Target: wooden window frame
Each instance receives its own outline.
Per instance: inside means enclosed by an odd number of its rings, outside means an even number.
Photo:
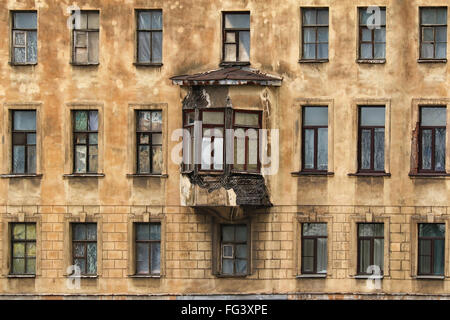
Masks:
[[[386,173],[386,167],[382,170],[375,170],[375,129],[384,129],[384,146],[383,144],[384,152],[383,167],[385,167],[386,159],[385,161],[386,153],[386,116],[385,118],[385,122],[384,126],[365,126],[361,125],[361,119],[362,121],[361,112],[362,108],[375,108],[375,107],[384,109],[384,114],[386,115],[386,105],[358,105],[358,148],[357,146],[358,153],[358,173]],[[371,130],[371,145],[370,150],[371,154],[370,161],[370,169],[362,169],[362,150],[361,145],[362,131],[365,130]]]
[[[420,236],[420,225],[425,224],[430,224],[428,223],[419,223],[417,228],[418,232],[417,237],[418,241],[417,262],[417,272],[418,276],[444,276],[445,274],[445,251],[446,253],[445,247],[446,237],[433,237],[428,237]],[[435,274],[434,271],[434,244],[435,240],[443,240],[444,242],[444,259],[443,264],[444,264],[443,268],[444,270],[442,274]],[[425,273],[421,272],[420,259],[421,256],[426,256],[420,254],[421,252],[421,240],[430,241],[431,241],[431,252],[429,256],[430,256],[430,273]],[[432,224],[441,224],[446,225],[443,223],[429,223]]]
[[[73,174],[97,174],[99,170],[99,138],[100,114],[99,110],[87,109],[71,109],[72,125],[72,152],[73,160],[72,158],[73,164]],[[86,172],[76,172],[76,146],[80,146],[86,146]],[[88,114],[87,121],[87,128],[88,130],[84,131],[76,131],[75,118],[76,120],[75,114],[79,112],[84,112]],[[90,154],[89,149],[90,146],[97,146],[97,171],[95,172],[89,170],[89,158]],[[91,112],[97,112],[97,131],[89,130],[89,114]],[[76,134],[86,134],[86,143],[82,144],[76,142]],[[90,134],[97,134],[97,144],[90,144],[89,138]]]
[[[250,262],[250,254],[249,247],[250,249],[249,240],[249,232],[250,232],[248,224],[244,223],[235,224],[231,224],[221,223],[219,227],[220,233],[220,274],[224,276],[235,277],[241,277],[245,276],[249,274]],[[238,226],[245,226],[247,231],[246,237],[246,241],[231,241],[223,242],[223,226],[233,226],[234,230],[234,237],[236,240],[236,230]],[[238,258],[237,259],[235,255],[237,245],[247,245],[247,259]],[[223,259],[233,260],[233,274],[223,274]],[[236,260],[246,260],[247,264],[246,272],[241,274],[236,272]],[[232,257],[224,257],[224,246],[232,246],[233,250]]]
[[[163,111],[154,109],[150,110],[138,109],[135,112],[135,117],[136,125],[135,123],[136,135],[136,175],[143,174],[162,174],[162,172],[154,173],[153,162],[153,148],[154,146],[163,148],[163,141],[162,137],[163,133],[163,124],[161,124],[161,130],[155,131],[152,130],[148,131],[139,130],[139,114],[142,112],[149,112],[152,114],[158,112],[160,112],[163,117]],[[150,172],[140,172],[139,167],[140,169],[140,165],[139,148],[141,146],[149,146],[149,154],[150,168]],[[146,134],[149,138],[149,144],[140,144],[140,134]],[[153,134],[161,134],[161,144],[153,144]],[[163,166],[163,164],[160,165]]]
[[[12,120],[11,125],[11,174],[22,174],[26,175],[31,174],[36,174],[36,172],[29,171],[28,164],[28,148],[34,146],[36,154],[36,162],[35,166],[37,172],[37,111],[35,110],[11,109],[11,116]],[[14,122],[15,112],[34,112],[35,116],[35,122],[36,130],[14,130]],[[25,147],[24,168],[25,168],[23,173],[18,173],[14,172],[14,146],[18,146],[17,145]],[[17,134],[25,134],[26,144],[14,144],[14,136]],[[35,134],[35,144],[28,144],[28,134]]]
[[[370,275],[372,274],[366,272],[362,272],[360,269],[361,267],[360,263],[361,251],[361,241],[364,240],[370,240],[370,262],[369,266],[374,265],[375,256],[374,247],[374,240],[377,239],[383,239],[383,269],[379,268],[381,269],[381,276],[382,274],[383,276],[385,267],[384,262],[384,258],[385,252],[384,254],[385,243],[384,243],[386,240],[384,236],[385,230],[385,224],[381,222],[359,222],[361,223],[357,223],[357,259],[357,274],[360,275]],[[360,225],[362,225],[363,224],[373,224],[371,225],[378,224],[383,225],[383,236],[360,236],[359,231]]]
[[[10,253],[10,274],[15,276],[26,275],[36,275],[37,271],[37,239],[31,239],[27,239],[26,233],[26,229],[28,225],[35,225],[36,238],[37,238],[37,234],[38,230],[37,227],[37,223],[33,222],[10,222]],[[25,243],[25,248],[24,255],[23,259],[25,263],[24,267],[25,273],[15,273],[13,268],[14,252],[13,247],[15,243]],[[19,239],[15,240],[13,232],[15,224],[16,226],[21,224],[25,225],[25,239]],[[35,243],[36,255],[33,257],[28,257],[27,254],[26,244],[29,243]],[[34,273],[26,273],[27,267],[27,261],[34,258],[35,262],[35,268]],[[18,257],[21,258],[23,257]]]
[[[162,64],[163,56],[161,56],[161,61],[153,61],[153,43],[152,41],[153,37],[153,33],[160,32],[161,34],[161,53],[163,53],[163,9],[136,9],[135,12],[136,34],[136,60],[135,65],[150,65],[161,66]],[[150,29],[139,29],[139,15],[144,12],[161,12],[161,21],[162,29],[152,29],[150,25]],[[150,33],[150,61],[139,61],[139,33]]]
[[[98,274],[98,227],[96,222],[72,222],[70,224],[72,237],[71,238],[72,244],[71,249],[72,247],[72,264],[75,265],[75,259],[79,259],[81,258],[85,260],[84,263],[85,272],[80,274],[83,276],[93,276]],[[96,239],[94,240],[74,240],[75,236],[74,227],[77,225],[85,225],[87,228],[87,225],[94,225],[96,226],[95,231],[96,229]],[[95,243],[97,248],[96,247],[97,256],[95,261],[96,267],[96,272],[95,274],[91,274],[87,272],[88,268],[87,267],[87,257],[88,259],[87,250],[87,245],[92,243]],[[84,244],[84,249],[85,255],[82,257],[76,257],[75,254],[74,245],[75,243],[79,243]]]
[[[318,19],[318,15],[319,11],[328,11],[329,15],[329,7],[302,7],[300,11],[301,11],[301,42],[302,46],[301,55],[301,61],[309,61],[313,62],[316,61],[329,61],[329,33],[327,42],[318,42],[318,30],[321,28],[325,28],[329,31],[330,22],[328,16],[328,21],[326,25],[318,24],[305,25],[304,16],[304,10],[315,10],[316,16],[316,23]],[[305,44],[315,44],[315,58],[304,58],[304,48]],[[310,28],[315,30],[315,42],[311,42],[305,43],[304,30],[306,28]],[[318,58],[318,45],[326,43],[328,47],[328,58]]]
[[[98,51],[98,59],[100,59],[100,10],[81,10],[79,14],[86,14],[86,18],[87,28],[85,29],[81,28],[76,30],[75,19],[73,21],[74,25],[72,27],[72,34],[71,32],[72,38],[72,64],[81,66],[86,65],[98,65],[100,61],[92,62],[89,61],[89,37],[90,33],[98,33],[99,40]],[[99,24],[98,29],[93,29],[89,28],[88,15],[94,13],[98,13]],[[87,62],[80,62],[76,60],[76,48],[86,48],[87,52]],[[84,47],[76,46],[77,36],[77,32],[86,34],[86,46]]]
[[[436,37],[436,28],[443,27],[447,28],[447,35],[448,33],[448,23],[444,24],[424,24],[422,21],[422,9],[444,9],[448,12],[447,7],[443,6],[429,6],[425,7],[420,7],[419,10],[419,60],[426,61],[436,61],[447,60],[447,50],[445,58],[436,58],[436,42],[437,44]],[[422,57],[422,44],[433,44],[433,58],[426,58]],[[423,37],[423,30],[426,28],[433,28],[433,41],[424,42]],[[447,41],[443,42],[438,42],[440,43],[444,43],[448,45]],[[448,22],[448,15],[447,20]]]
[[[38,38],[38,14],[37,10],[12,10],[11,13],[11,65],[36,65],[38,61],[38,57],[36,57],[36,61],[30,62],[28,61],[28,57],[27,46],[28,40],[27,33],[30,32],[35,31]],[[15,14],[17,13],[32,13],[36,14],[36,28],[32,29],[33,28],[14,28]],[[16,62],[14,51],[15,48],[25,48],[25,62]],[[17,46],[15,43],[15,33],[24,33],[25,37],[25,44],[22,46]]]
[[[367,11],[368,7],[358,7],[358,26],[359,26],[358,30],[359,38],[358,55],[358,59],[362,61],[369,61],[373,60],[378,61],[384,61],[386,58],[386,30],[387,32],[386,24],[387,24],[385,19],[385,23],[380,25],[380,28],[384,28],[385,32],[385,41],[383,42],[375,41],[375,29],[369,29],[366,25],[362,23],[361,18],[361,12]],[[361,51],[362,44],[371,44],[372,50],[371,58],[361,58],[362,49]],[[385,58],[375,58],[375,44],[385,44]],[[363,29],[368,29],[371,33],[371,41],[363,41],[362,32],[363,34]],[[380,11],[384,10],[386,16],[387,11],[386,7],[380,7]],[[387,20],[387,15],[386,18]]]
[[[226,25],[226,15],[231,14],[249,15],[249,21],[250,25],[251,23],[250,17],[251,19],[250,11],[223,11],[222,14],[222,22],[223,20],[222,27],[222,63],[236,63],[249,64],[251,55],[249,50],[249,61],[240,60],[239,54],[240,48],[239,40],[240,38],[239,36],[240,32],[249,32],[249,37],[251,34],[251,27],[247,28],[226,28],[225,23]],[[225,49],[226,45],[236,45],[236,61],[231,61],[225,60],[226,56],[225,57],[226,49]],[[226,33],[235,33],[235,42],[226,42]],[[251,45],[249,49],[251,50]]]
[[[133,222],[134,234],[134,274],[137,276],[161,276],[162,264],[162,226],[162,222],[156,222],[151,221],[147,222]],[[137,240],[137,234],[136,229],[138,225],[147,225],[150,227],[151,224],[158,225],[160,226],[160,236],[159,240]],[[149,272],[146,273],[142,272],[138,272],[137,267],[137,258],[138,254],[137,249],[137,243],[143,243],[148,244]],[[152,273],[152,256],[151,249],[153,243],[160,243],[160,273]]]
[[[218,170],[214,169],[214,148],[212,148],[211,153],[211,157],[212,161],[210,165],[209,169],[202,169],[202,164],[196,164],[198,172],[209,172],[216,173],[225,171],[226,161],[225,162],[226,156],[226,110],[223,108],[215,108],[213,109],[204,109],[200,110],[199,115],[199,121],[201,121],[202,125],[201,139],[199,139],[200,143],[200,155],[201,159],[203,155],[203,150],[201,150],[203,141],[203,131],[206,127],[206,129],[214,129],[219,128],[223,129],[223,150],[222,169]],[[203,124],[203,112],[212,112],[223,113],[223,120],[224,120],[222,125],[218,124]],[[211,146],[214,146],[214,142],[215,136],[212,136],[210,142],[211,140]],[[194,134],[194,141],[196,138]],[[195,155],[195,149],[193,154]],[[195,135],[195,128],[194,133]],[[194,160],[195,163],[195,156]]]
[[[303,222],[301,225],[301,251],[302,255],[301,260],[301,274],[308,275],[316,275],[314,274],[321,275],[326,275],[326,273],[318,273],[317,270],[317,240],[320,239],[326,239],[327,241],[327,251],[326,253],[328,257],[328,226],[327,222]],[[304,260],[305,256],[304,255],[304,251],[305,253],[304,247],[305,239],[310,239],[314,241],[313,264],[313,270],[314,271],[310,272],[305,271],[304,266],[305,265]],[[303,230],[304,232],[304,225],[307,224],[325,224],[327,228],[327,235],[325,236],[305,236]],[[328,264],[327,266],[327,272],[328,270]],[[328,263],[328,258],[327,260],[327,265]]]
[[[328,141],[329,128],[328,124],[329,122],[327,118],[327,125],[318,126],[312,125],[305,125],[305,113],[306,115],[305,108],[310,108],[327,107],[327,117],[329,111],[327,105],[320,106],[320,105],[309,106],[305,105],[306,106],[302,106],[302,117],[301,122],[302,120],[301,147],[301,172],[316,173],[328,173],[328,157],[327,160],[327,170],[319,170],[317,160],[318,162],[318,129],[326,128],[328,129],[327,136],[327,143]],[[305,141],[306,133],[305,135],[306,130],[314,130],[314,168],[305,168]],[[328,149],[329,151],[329,144]]]

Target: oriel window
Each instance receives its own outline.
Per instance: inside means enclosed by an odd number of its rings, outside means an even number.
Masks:
[[[234,158],[233,169],[238,171],[251,172],[259,172],[260,167],[259,158],[259,130],[261,127],[261,112],[239,111],[234,111],[234,122],[233,126],[234,132]]]
[[[419,168],[421,172],[445,172],[446,142],[446,107],[420,107],[420,127],[419,134],[420,146],[419,144],[420,155]]]
[[[162,61],[162,41],[163,43],[162,34],[163,29],[162,20],[162,10],[138,10],[137,13],[137,62],[142,64],[161,63]]]
[[[385,152],[385,106],[361,106],[359,109],[359,158],[359,172],[384,172]]]
[[[72,246],[73,264],[79,267],[82,275],[97,275],[97,223],[73,223],[72,226]]]
[[[372,274],[378,271],[382,274],[384,269],[384,224],[380,223],[360,223],[358,226],[358,274]]]
[[[419,230],[418,257],[419,261],[418,266],[418,274],[423,275],[444,275],[445,255],[445,224],[437,224],[428,223],[424,224],[419,224]]]
[[[326,172],[328,168],[328,107],[315,107],[303,107],[303,111],[302,150],[302,171],[321,171]]]
[[[14,110],[12,113],[12,174],[32,174],[36,173],[36,110]]]
[[[162,155],[162,111],[137,111],[137,130],[136,134],[137,148],[137,174],[160,174],[162,171],[162,164],[163,160]]]
[[[327,260],[328,256],[327,245],[327,223],[304,223],[302,226],[302,258],[301,260],[302,274],[327,274]]]
[[[447,47],[447,8],[435,7],[425,7],[420,9],[420,58],[432,60],[435,59],[446,59]]]
[[[243,225],[221,225],[221,273],[224,275],[246,275],[248,272],[248,234],[247,225],[241,224]]]
[[[329,26],[329,12],[328,8],[302,8],[302,59],[305,60],[319,60],[328,59]]]
[[[99,11],[80,11],[80,19],[73,19],[74,26],[73,27],[73,55],[72,59],[74,64],[86,65],[91,64],[98,64],[99,60]]]
[[[11,223],[11,256],[12,260],[11,267],[11,274],[20,275],[32,275],[36,274],[36,223]]]
[[[161,259],[161,223],[135,223],[135,232],[136,236],[135,240],[136,256],[136,274],[141,275],[159,275],[161,271],[160,267]]]
[[[250,12],[223,12],[223,62],[250,62]]]
[[[73,112],[73,139],[74,153],[73,151],[74,159],[74,173],[97,173],[98,169],[98,110],[77,110]]]
[[[379,8],[379,10],[371,11],[366,8],[359,8],[359,58],[363,60],[383,60],[386,56],[386,8]],[[379,17],[375,16],[379,14]]]
[[[33,64],[37,63],[37,11],[16,11],[12,13],[12,64]]]

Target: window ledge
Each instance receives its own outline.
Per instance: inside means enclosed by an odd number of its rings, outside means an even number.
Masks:
[[[419,276],[415,276],[414,278],[420,280],[444,280],[445,278],[445,276],[439,276],[423,275],[417,275]]]
[[[441,173],[409,173],[409,177],[412,178],[430,178],[439,179],[446,178],[450,177],[450,174],[448,173],[443,172]]]
[[[358,172],[356,173],[349,173],[348,176],[363,177],[391,177],[391,174],[389,173],[384,173],[386,172],[380,173],[362,172]]]
[[[0,177],[1,178],[5,179],[16,178],[42,178],[43,176],[43,174],[1,174]]]
[[[329,59],[301,59],[297,62],[302,63],[328,63],[329,61]]]
[[[219,65],[220,67],[224,67],[241,66],[249,66],[250,64],[250,62],[246,62],[234,61],[235,62],[229,61],[222,61]]]
[[[63,177],[66,178],[98,178],[105,177],[105,174],[89,174],[85,173],[87,174],[64,174]]]
[[[138,62],[134,62],[133,65],[137,67],[162,67],[163,65],[163,63],[148,63]]]
[[[144,178],[148,177],[161,178],[168,178],[168,174],[126,174],[127,178],[137,178],[141,177]]]
[[[310,278],[314,279],[323,279],[327,277],[327,276],[326,272],[325,274],[301,274],[296,276],[297,279],[306,279]]]
[[[355,279],[366,279],[375,280],[379,279],[377,280],[382,280],[384,277],[384,275],[356,275],[352,277]]]
[[[232,169],[231,174],[232,175],[246,175],[261,176],[261,173],[259,172],[253,172],[237,171],[233,171]]]
[[[386,59],[357,59],[356,62],[360,64],[384,64],[386,63]]]
[[[14,62],[10,62],[8,63],[12,66],[35,66],[39,63],[36,62],[28,63],[20,63]]]
[[[417,62],[420,63],[447,63],[447,59],[418,59]]]
[[[130,275],[127,277],[134,278],[138,278],[136,279],[142,278],[159,279],[161,278],[161,275],[138,275],[134,274],[136,275]]]
[[[291,175],[294,176],[298,177],[301,176],[334,176],[334,172],[316,172],[310,171],[312,172],[305,171],[302,171],[298,172],[291,172]]]
[[[217,274],[216,276],[217,278],[234,279],[240,279],[248,277],[250,275],[229,275]]]
[[[80,275],[78,276],[73,274],[71,275],[66,274],[65,276],[68,277],[73,278],[90,279],[95,279],[99,278],[99,275]]]
[[[32,274],[28,275],[13,274],[9,274],[8,276],[7,274],[7,278],[36,278],[36,275],[35,274],[31,275]]]
[[[70,62],[71,65],[74,66],[87,67],[94,66],[98,66],[101,64],[99,63],[82,63]]]

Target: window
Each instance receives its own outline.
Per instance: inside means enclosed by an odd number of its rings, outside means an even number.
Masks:
[[[98,168],[98,110],[77,110],[73,112],[73,124],[74,166],[74,173],[96,173]]]
[[[36,272],[36,223],[13,223],[11,226],[11,247],[12,251],[11,258],[12,256],[11,274],[26,275],[34,275]]]
[[[221,273],[224,275],[246,275],[248,272],[248,234],[247,225],[221,225]]]
[[[302,60],[315,60],[328,59],[329,23],[329,12],[328,8],[303,8],[302,11]]]
[[[380,16],[378,22],[376,15],[379,13],[376,11],[372,11],[367,8],[359,8],[359,58],[363,60],[379,59],[382,60],[386,57],[386,8],[380,8]]]
[[[194,125],[196,116],[195,114],[195,110],[186,110],[183,114],[183,129],[184,127],[183,134],[183,171],[189,172],[194,170]]]
[[[79,267],[82,275],[97,275],[97,223],[73,223],[72,226],[72,248],[73,264]]]
[[[137,174],[161,174],[162,170],[162,111],[136,111],[137,119],[136,118],[137,124],[136,138],[137,144]]]
[[[420,156],[419,167],[421,172],[445,172],[446,137],[446,107],[420,107],[420,122],[419,139],[420,143],[419,146]]]
[[[33,64],[37,63],[37,11],[30,12],[22,11],[20,12],[12,12],[12,64]]]
[[[12,172],[15,174],[32,174],[36,173],[36,110],[12,110]]]
[[[98,64],[99,60],[99,11],[81,11],[78,26],[77,21],[79,19],[74,19],[73,38],[73,64]]]
[[[359,172],[384,172],[384,166],[385,158],[384,154],[385,146],[385,106],[361,106],[359,109],[359,166]]]
[[[303,107],[303,111],[302,150],[302,171],[327,171],[328,167],[328,107]]]
[[[253,172],[259,172],[260,165],[258,156],[259,152],[259,133],[258,131],[261,127],[261,111],[252,112],[234,111],[234,116],[234,158],[233,169],[238,171]]]
[[[206,171],[222,171],[224,167],[224,128],[225,120],[224,116],[225,114],[224,110],[207,110],[201,111],[202,131],[201,160],[201,164],[200,169]]]
[[[427,223],[425,224],[419,224],[419,234],[418,259],[419,257],[418,272],[419,275],[444,275],[445,251],[445,224],[435,224]]]
[[[438,59],[446,59],[447,45],[447,8],[430,7],[426,8],[420,8],[420,58],[429,60]]]
[[[223,13],[223,62],[249,62],[250,58],[250,13],[246,12],[235,12],[231,13]]]
[[[161,241],[161,223],[135,223],[136,243],[136,274],[141,275],[160,275]]]
[[[147,63],[148,64],[154,63],[159,64],[162,62],[162,10],[137,10],[137,62],[143,64]]]
[[[302,274],[326,274],[327,270],[327,223],[302,223],[302,258],[301,260]]]
[[[382,275],[384,266],[384,224],[378,223],[360,223],[358,226],[358,274],[371,274],[379,270]]]

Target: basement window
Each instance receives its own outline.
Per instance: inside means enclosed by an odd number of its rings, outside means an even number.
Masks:
[[[98,64],[99,60],[99,11],[81,11],[80,15],[80,19],[73,19],[74,26],[73,29],[73,53],[72,58],[73,64],[82,65]]]
[[[37,64],[37,11],[18,11],[12,13],[12,63],[15,64]]]

